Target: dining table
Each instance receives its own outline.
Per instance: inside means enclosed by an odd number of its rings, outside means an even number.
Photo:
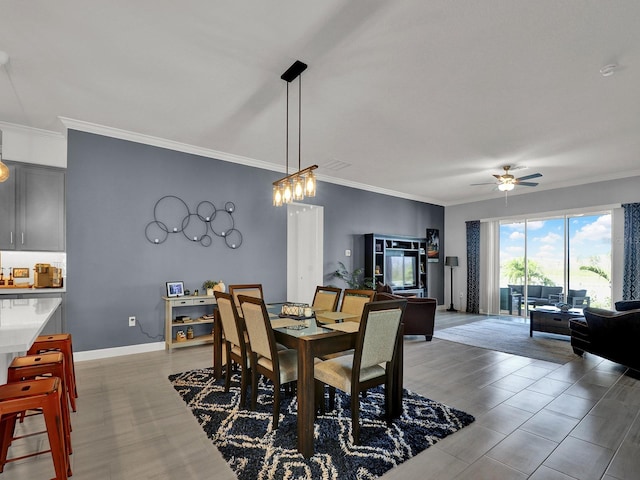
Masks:
[[[283,316],[280,312],[284,302],[267,304],[267,310],[270,318],[276,341],[288,348],[296,349],[298,354],[297,410],[297,449],[306,459],[314,455],[314,422],[316,413],[314,367],[317,358],[350,350],[355,348],[360,323],[351,321],[339,322],[340,315],[330,315],[336,318],[336,324],[320,324],[316,322],[315,314],[310,317]],[[403,376],[403,339],[402,326],[398,337],[396,361],[392,366],[393,376],[391,398],[391,418],[398,418],[402,412]],[[222,368],[221,358],[222,344],[222,333],[219,320],[214,325],[214,374],[216,379],[221,378]],[[348,314],[343,319],[349,318]]]

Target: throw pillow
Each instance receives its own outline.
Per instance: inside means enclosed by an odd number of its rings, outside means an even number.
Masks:
[[[617,311],[626,311],[640,308],[640,300],[629,300],[625,301],[621,301],[615,302],[615,307]]]

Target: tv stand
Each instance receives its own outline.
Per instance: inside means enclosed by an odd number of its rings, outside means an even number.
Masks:
[[[378,283],[390,285],[394,293],[408,296],[427,297],[427,265],[426,238],[413,237],[370,233],[365,235],[365,277],[373,278],[374,286]]]

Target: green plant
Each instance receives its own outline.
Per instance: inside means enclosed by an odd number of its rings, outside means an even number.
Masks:
[[[219,282],[211,280],[207,280],[203,282],[202,288],[206,290],[207,289],[211,289],[216,286]]]
[[[524,258],[516,258],[506,263],[502,268],[507,278],[514,283],[524,283],[525,273],[525,265]],[[555,285],[555,282],[546,276],[541,266],[535,261],[528,259],[526,268],[528,284],[540,284],[550,286]]]
[[[333,277],[341,279],[352,289],[373,289],[374,285],[373,278],[363,276],[364,268],[357,268],[350,273],[342,262],[338,262],[339,268],[335,270],[332,274]]]

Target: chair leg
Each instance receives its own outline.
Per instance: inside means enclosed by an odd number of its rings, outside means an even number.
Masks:
[[[274,382],[274,387],[273,410],[273,429],[277,429],[278,427],[279,416],[280,404],[280,386],[279,382]]]
[[[225,393],[228,393],[230,389],[230,384],[232,372],[231,373],[232,368],[231,367],[233,363],[231,359],[230,353],[230,349],[229,345],[226,341],[225,343],[226,351],[226,360],[227,358],[225,381],[225,390],[224,388]]]
[[[315,385],[314,390],[315,396],[314,403],[315,407],[314,410],[317,414],[318,410],[323,416],[326,412],[326,408],[324,396],[325,384],[319,380],[315,380]]]
[[[251,392],[251,410],[255,411],[257,406],[257,395],[258,375],[257,368],[251,368],[251,386],[252,384]],[[253,355],[252,358],[252,365],[256,365],[257,360],[257,356]]]
[[[15,426],[16,418],[16,414],[9,414],[2,417],[0,421],[0,473],[2,473],[7,457],[9,447],[11,443]]]
[[[245,409],[246,405],[247,382],[247,376],[248,372],[246,366],[246,365],[242,367],[241,374],[241,392],[240,407]]]
[[[351,401],[352,430],[353,442],[354,445],[359,445],[359,396],[357,390],[353,389],[352,388]]]

